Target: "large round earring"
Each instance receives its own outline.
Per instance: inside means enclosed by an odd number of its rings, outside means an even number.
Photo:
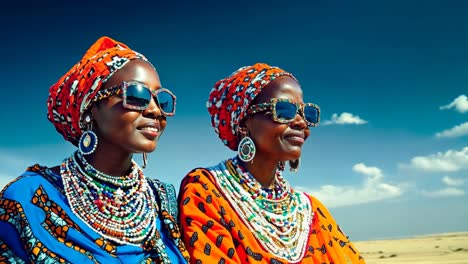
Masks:
[[[256,153],[256,149],[255,144],[252,139],[248,136],[245,136],[240,142],[238,146],[238,155],[241,160],[245,162],[250,162],[254,157]]]
[[[88,155],[93,153],[96,149],[98,144],[98,140],[97,136],[92,130],[92,122],[90,116],[86,116],[85,119],[87,130],[82,134],[78,143],[78,148],[80,152],[84,155]]]
[[[290,171],[293,172],[297,173],[298,171],[298,170],[300,163],[300,158],[299,158],[295,160],[291,160],[289,161]]]

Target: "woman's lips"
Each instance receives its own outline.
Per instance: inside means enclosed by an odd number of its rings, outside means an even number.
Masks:
[[[305,141],[303,137],[297,136],[288,136],[284,138],[286,139],[286,140],[294,145],[300,145],[304,144]]]
[[[286,140],[293,145],[300,145],[304,144],[305,141],[305,137],[304,133],[296,132],[292,133],[290,133],[285,136],[284,137],[285,141]]]
[[[140,133],[141,133],[146,137],[151,140],[155,140],[158,137],[159,133],[159,128],[155,127],[147,126],[146,127],[142,127],[138,129]]]

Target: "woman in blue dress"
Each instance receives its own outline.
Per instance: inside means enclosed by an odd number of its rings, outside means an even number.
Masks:
[[[143,154],[142,168],[146,167],[146,154],[155,150],[159,139],[166,126],[167,118],[175,114],[175,97],[169,90],[162,87],[157,71],[143,55],[108,37],[102,37],[91,46],[81,60],[76,64],[50,88],[48,102],[48,118],[63,137],[79,148],[58,166],[49,168],[37,164],[28,168],[26,172],[4,188],[0,194],[0,263],[186,263],[189,257],[181,238],[177,222],[177,208],[173,186],[145,176],[141,168],[133,159],[135,153]]]

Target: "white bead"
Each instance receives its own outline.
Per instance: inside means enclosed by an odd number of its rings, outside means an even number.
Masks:
[[[147,240],[154,238],[156,230],[156,217],[158,209],[152,189],[148,188],[148,184],[141,170],[136,163],[132,162],[132,172],[127,176],[121,176],[128,178],[123,181],[113,179],[91,167],[87,167],[84,161],[85,171],[80,167],[73,155],[62,163],[61,170],[62,179],[64,184],[65,193],[70,204],[72,211],[91,228],[104,237],[120,244],[132,244],[140,246]],[[113,192],[114,197],[108,197],[104,194],[104,190],[97,185],[109,182],[118,188]],[[92,195],[93,192],[99,194],[98,199],[103,203],[102,211],[98,208]],[[106,233],[106,230],[119,235],[119,237],[115,237]],[[87,170],[91,169],[97,172],[88,176]],[[95,227],[95,223],[103,227],[104,228]],[[133,210],[134,214],[130,216]],[[143,189],[147,191],[139,191]],[[123,190],[128,190],[127,193]]]
[[[271,199],[266,198],[268,194],[256,180],[254,177],[247,172],[243,172],[236,160],[234,158],[209,169],[214,176],[217,185],[220,190],[226,197],[247,226],[251,230],[255,230],[254,234],[261,245],[276,256],[286,259],[291,262],[296,262],[303,258],[306,251],[310,227],[313,217],[313,213],[309,198],[305,194],[295,192],[286,181],[278,173],[275,189]],[[230,175],[231,170],[227,168],[230,164],[235,167],[236,175]],[[240,178],[246,183],[247,189],[240,184]],[[283,215],[283,207],[287,208],[288,214]],[[266,208],[260,205],[266,205]]]

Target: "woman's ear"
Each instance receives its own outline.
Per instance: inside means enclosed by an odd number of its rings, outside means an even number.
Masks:
[[[91,115],[93,118],[93,120],[97,120],[96,119],[99,115],[99,109],[100,101],[99,101],[95,103],[91,106],[91,107],[86,114]]]
[[[238,129],[240,137],[242,138],[246,136],[247,136],[248,132],[247,133],[247,128],[245,127],[239,127]]]
[[[239,134],[241,138],[242,138],[248,135],[247,123],[249,123],[249,122],[248,118],[244,118],[244,119],[240,121],[238,129]]]
[[[89,126],[92,128],[95,128],[97,127],[96,117],[98,117],[98,111],[95,103],[88,111],[86,111],[83,115],[86,120],[87,116],[90,120]],[[95,129],[93,129],[94,132]]]

